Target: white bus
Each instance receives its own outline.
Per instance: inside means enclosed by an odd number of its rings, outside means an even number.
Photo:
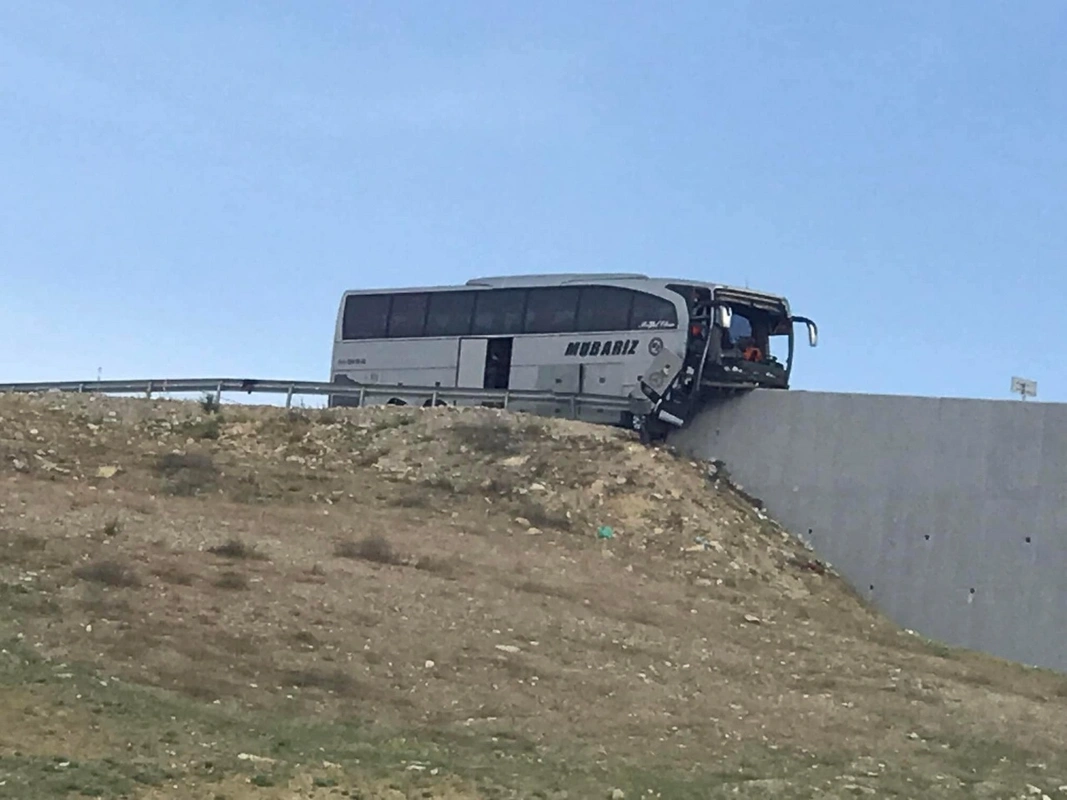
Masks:
[[[463,285],[344,292],[337,317],[331,374],[333,383],[397,387],[395,394],[380,401],[398,405],[427,401],[405,394],[404,387],[547,390],[563,394],[592,394],[631,398],[632,410],[626,413],[586,410],[579,418],[636,427],[653,438],[665,432],[664,424],[683,425],[705,398],[726,392],[761,387],[788,389],[794,354],[794,324],[806,324],[811,347],[817,343],[817,328],[811,320],[793,316],[784,296],[702,282],[607,273],[528,275],[472,279]],[[561,413],[565,404],[539,404],[530,408],[508,405],[537,413]],[[350,405],[359,402],[344,396],[331,396],[330,405]]]

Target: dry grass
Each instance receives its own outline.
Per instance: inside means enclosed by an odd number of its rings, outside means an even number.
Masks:
[[[248,543],[238,537],[234,537],[221,544],[206,548],[208,552],[218,556],[233,560],[267,560],[267,556],[254,544]]]
[[[75,576],[83,580],[111,587],[122,588],[140,586],[142,582],[134,570],[125,564],[114,560],[103,560],[94,562],[78,568],[74,571]]]
[[[521,435],[503,420],[490,423],[481,423],[458,421],[451,426],[450,433],[457,444],[478,454],[498,457],[514,455],[520,452]]]
[[[218,469],[210,455],[201,453],[190,453],[170,452],[158,457],[155,464],[155,471],[163,480],[163,490],[168,494],[181,497],[190,497],[212,490],[217,487]]]
[[[250,584],[249,579],[244,574],[233,571],[225,571],[212,584],[217,588],[230,591],[240,591],[250,589]]]
[[[341,558],[358,559],[384,565],[390,565],[398,563],[399,559],[388,539],[380,534],[370,534],[357,541],[347,540],[337,543],[334,550],[334,555]]]

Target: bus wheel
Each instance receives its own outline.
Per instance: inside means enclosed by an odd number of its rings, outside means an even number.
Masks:
[[[443,407],[447,405],[444,401],[439,399],[435,401],[431,399],[427,399],[423,404],[423,408],[438,407]]]
[[[647,415],[643,420],[639,432],[640,440],[643,444],[648,445],[666,440],[668,433],[670,429],[668,425],[660,420]]]
[[[407,402],[399,398],[389,398],[385,405],[394,406],[406,406]]]

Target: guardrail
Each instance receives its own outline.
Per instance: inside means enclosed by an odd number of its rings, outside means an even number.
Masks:
[[[6,383],[0,384],[0,393],[36,393],[61,392],[111,394],[143,393],[149,398],[154,393],[188,393],[213,394],[219,402],[224,392],[235,392],[286,395],[286,408],[291,407],[293,397],[300,395],[324,395],[354,399],[359,407],[371,400],[396,397],[413,398],[432,404],[475,404],[492,403],[507,408],[513,404],[566,404],[572,417],[576,418],[580,410],[616,412],[637,411],[631,398],[606,395],[560,393],[541,390],[499,390],[414,386],[391,386],[376,384],[340,384],[324,382],[264,379],[195,378],[191,379],[151,379]]]

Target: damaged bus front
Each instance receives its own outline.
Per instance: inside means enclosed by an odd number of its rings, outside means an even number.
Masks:
[[[680,427],[698,411],[700,404],[712,398],[755,388],[788,389],[795,351],[795,331],[798,324],[806,327],[809,346],[817,346],[818,328],[812,320],[792,314],[785,297],[733,287],[688,283],[668,283],[668,288],[685,299],[689,322],[684,355],[665,350],[658,355],[641,384],[641,391],[652,406],[644,416],[646,430],[642,433],[651,438],[661,438],[671,426]]]

